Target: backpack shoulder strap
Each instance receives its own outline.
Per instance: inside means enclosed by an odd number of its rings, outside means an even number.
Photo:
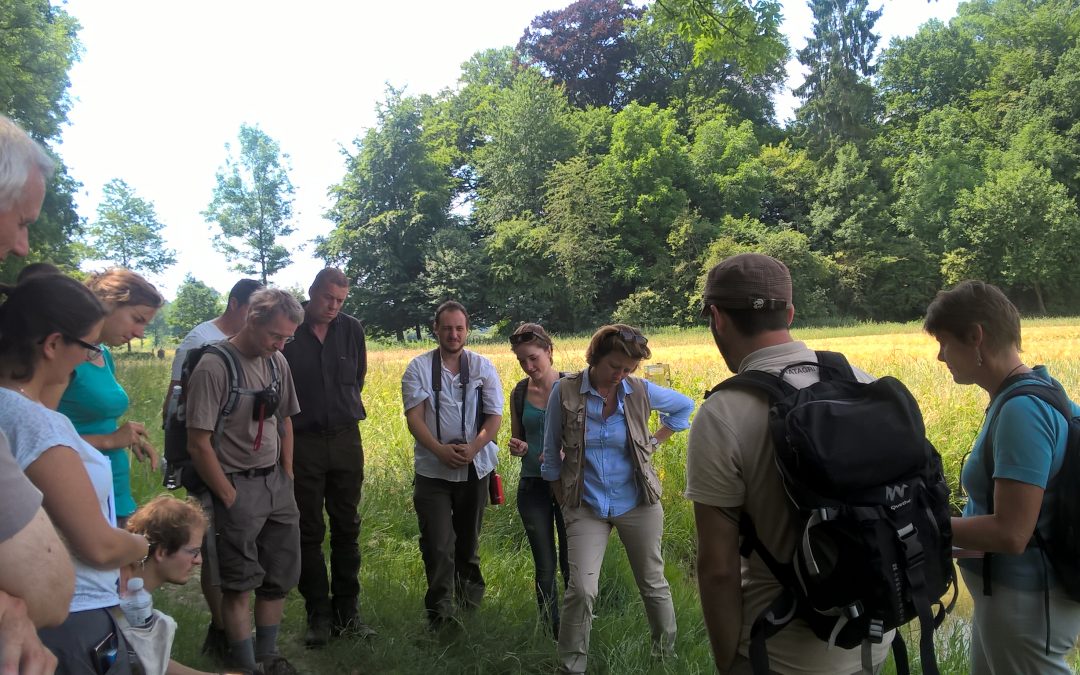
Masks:
[[[431,356],[431,383],[432,391],[438,394],[442,389],[442,382],[441,373],[442,367],[440,354],[437,348],[430,352]]]
[[[242,369],[238,365],[235,356],[229,347],[219,343],[212,343],[205,346],[204,354],[214,354],[223,360],[226,369],[228,393],[220,415],[219,420],[231,414],[235,409],[244,384]]]
[[[730,377],[720,382],[705,394],[706,399],[714,393],[721,390],[735,388],[752,389],[764,392],[772,403],[785,397],[788,393],[782,380],[778,377],[762,371],[748,370]]]
[[[513,418],[516,422],[516,426],[520,429],[523,429],[523,413],[527,392],[528,378],[524,378],[516,384],[511,393],[511,413]]]
[[[815,351],[818,359],[820,380],[825,381],[832,379],[837,375],[842,379],[853,381],[857,380],[854,371],[845,356],[839,352],[825,351]]]

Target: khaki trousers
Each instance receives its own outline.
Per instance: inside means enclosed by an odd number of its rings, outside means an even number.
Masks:
[[[663,530],[663,508],[658,503],[641,505],[618,517],[601,518],[587,505],[562,509],[566,526],[570,577],[564,597],[558,647],[559,673],[584,673],[586,669],[594,604],[598,593],[600,572],[611,530],[616,529],[623,544],[647,613],[654,651],[664,653],[673,652],[676,634],[676,621],[669,586],[664,574],[664,564],[661,553],[661,541]]]

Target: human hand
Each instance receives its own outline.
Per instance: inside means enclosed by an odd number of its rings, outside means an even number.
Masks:
[[[227,510],[235,503],[237,495],[235,487],[230,484],[226,484],[226,490],[222,493],[217,495],[218,498]]]
[[[509,451],[512,456],[523,457],[528,453],[528,442],[514,438],[509,439]]]
[[[27,613],[25,603],[19,598],[0,592],[0,675],[53,675],[58,665],[57,658],[41,643],[34,625]]]
[[[137,461],[149,460],[152,470],[158,470],[158,458],[156,450],[149,440],[148,434],[143,423],[127,421],[116,430],[113,435],[117,442],[115,447],[129,447]]]
[[[440,444],[434,451],[439,460],[447,467],[453,469],[458,469],[468,464],[468,460],[464,459],[461,454],[456,451],[456,445],[446,444]]]
[[[458,444],[451,444],[454,453],[462,459],[462,466],[469,464],[478,452],[480,448],[473,449],[472,445],[467,443],[460,443]]]

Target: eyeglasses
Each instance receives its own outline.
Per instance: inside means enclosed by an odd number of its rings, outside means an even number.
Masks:
[[[648,344],[648,339],[644,336],[622,328],[615,333],[624,341],[630,343],[638,343],[644,346]]]
[[[541,335],[529,330],[513,334],[509,336],[509,341],[512,346],[517,346],[528,342],[537,341],[541,342],[545,344],[551,344],[548,340]]]
[[[65,341],[76,344],[86,349],[86,353],[85,357],[86,361],[92,361],[102,354],[102,348],[98,346],[90,344],[78,338],[68,336],[64,336]]]
[[[287,336],[274,333],[269,333],[270,337],[273,338],[274,342],[278,342],[280,341],[285,344],[289,344],[295,340],[295,336]]]
[[[202,553],[201,547],[181,547],[181,550],[191,556],[192,560],[201,557]]]

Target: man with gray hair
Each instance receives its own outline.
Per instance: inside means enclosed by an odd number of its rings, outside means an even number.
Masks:
[[[59,625],[67,616],[74,585],[74,571],[71,560],[42,505],[42,495],[24,475],[12,456],[6,437],[0,432],[0,665],[25,673],[53,673],[58,659],[40,642],[36,628]],[[46,181],[52,174],[53,162],[44,149],[8,118],[0,115],[0,262],[11,252],[19,257],[28,255],[28,228],[38,217],[44,198]]]
[[[28,228],[38,217],[44,200],[46,183],[53,173],[54,163],[45,150],[12,121],[0,114],[0,260],[4,259],[9,252],[21,257],[28,255]]]
[[[231,665],[251,672],[285,674],[297,672],[278,652],[277,640],[286,594],[297,585],[300,569],[299,513],[293,494],[293,435],[291,417],[300,411],[290,369],[280,350],[291,340],[304,315],[301,306],[289,293],[278,289],[263,289],[252,295],[246,324],[233,338],[213,344],[199,361],[189,379],[185,400],[189,452],[196,469],[213,496],[223,614]],[[252,642],[249,597],[255,591],[256,635]]]

